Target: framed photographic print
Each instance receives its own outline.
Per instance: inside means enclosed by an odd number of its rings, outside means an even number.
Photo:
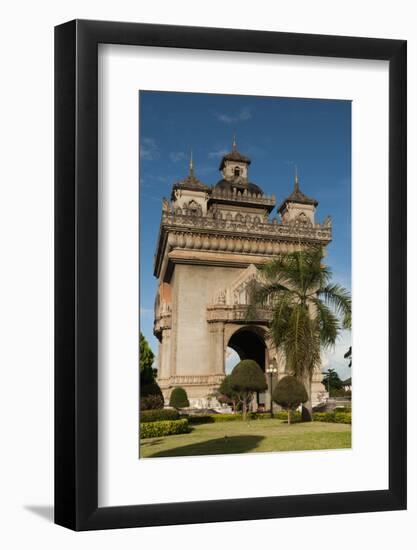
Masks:
[[[55,522],[75,530],[100,529],[393,510],[406,508],[406,41],[93,21],[71,21],[55,28],[56,337],[55,342]]]

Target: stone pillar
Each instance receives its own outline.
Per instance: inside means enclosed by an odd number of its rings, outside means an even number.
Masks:
[[[322,384],[323,376],[319,365],[313,372],[312,383],[312,389],[311,387],[312,393],[311,398],[313,407],[321,403],[326,402],[329,397],[326,387]]]
[[[215,323],[209,323],[210,352],[210,359],[209,363],[210,367],[210,374],[225,374],[225,355],[224,332],[224,322],[217,322]]]
[[[171,328],[166,328],[162,330],[161,338],[161,342],[159,345],[159,364],[157,380],[160,386],[164,396],[165,401],[169,398],[169,386],[171,373],[170,369],[171,347]]]
[[[170,367],[171,345],[171,329],[163,329],[162,332],[162,341],[160,345],[160,370],[157,376],[162,379],[167,379],[170,375]]]
[[[271,407],[271,376],[268,374],[266,374],[267,381],[268,387],[266,391],[266,395],[265,404],[266,410],[269,411]]]

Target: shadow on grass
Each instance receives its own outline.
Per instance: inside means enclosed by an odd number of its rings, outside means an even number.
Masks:
[[[140,443],[141,446],[145,447],[158,445],[164,441],[164,439],[162,438],[156,438],[158,439],[154,439],[145,443],[141,442]]]
[[[192,456],[226,454],[246,453],[256,448],[260,442],[265,438],[261,436],[249,435],[245,436],[233,436],[213,439],[161,451],[148,455],[148,458],[161,457]]]

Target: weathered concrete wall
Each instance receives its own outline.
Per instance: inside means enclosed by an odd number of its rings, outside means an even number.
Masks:
[[[176,265],[173,279],[171,283],[173,287],[173,333],[175,353],[175,374],[180,375],[203,375],[219,373],[218,357],[219,353],[213,345],[213,339],[220,339],[215,327],[211,328],[214,333],[210,334],[210,327],[207,321],[207,306],[215,292],[232,282],[243,270],[229,267],[225,267],[186,265]]]

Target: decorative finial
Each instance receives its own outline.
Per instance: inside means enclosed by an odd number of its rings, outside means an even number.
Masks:
[[[298,192],[299,191],[299,187],[298,172],[297,165],[295,165],[295,169],[294,184],[294,191]]]
[[[194,171],[193,158],[193,154],[191,149],[190,154],[189,171],[189,175],[192,176],[194,176]]]
[[[236,135],[234,132],[232,146],[232,151],[236,151],[237,147],[236,139]]]

